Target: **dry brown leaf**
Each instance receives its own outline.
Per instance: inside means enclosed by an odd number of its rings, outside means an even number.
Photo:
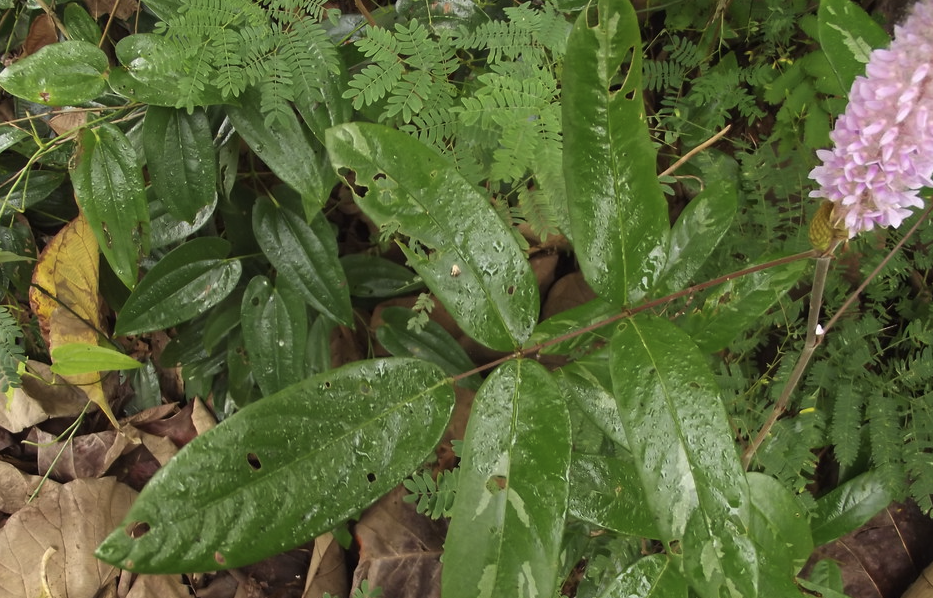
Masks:
[[[85,0],[85,4],[91,16],[96,19],[103,15],[112,13],[115,18],[122,20],[128,20],[140,9],[137,0]]]
[[[112,430],[73,437],[72,440],[55,441],[56,436],[37,429],[36,441],[39,445],[37,460],[39,473],[49,472],[52,477],[59,481],[69,481],[81,478],[95,478],[103,476],[120,455],[122,455],[131,441],[126,435]]]
[[[39,14],[33,21],[30,26],[29,31],[23,45],[23,56],[25,56],[33,54],[43,47],[58,42],[58,33],[52,19],[45,14]]]
[[[902,598],[933,598],[933,563],[927,567],[916,581],[908,589],[904,594]]]
[[[11,514],[16,512],[25,506],[28,498],[40,484],[42,477],[25,474],[13,465],[6,462],[0,461],[0,512]]]
[[[334,596],[341,596],[348,595],[349,591],[346,575],[346,562],[344,556],[344,551],[331,533],[327,533],[315,539],[305,587],[302,598],[317,598],[327,592]]]
[[[49,243],[40,255],[33,273],[33,285],[30,289],[30,302],[51,351],[64,344],[77,343],[97,344],[99,331],[103,329],[100,297],[98,292],[99,268],[98,245],[90,227],[83,215],[79,215],[76,219],[61,229]],[[115,428],[119,427],[104,395],[99,373],[91,373],[63,377],[70,383],[84,391],[90,400],[103,410]]]
[[[189,587],[182,583],[180,576],[174,575],[139,575],[136,578],[129,592],[125,598],[190,598]]]
[[[363,580],[368,580],[370,587],[376,586],[381,587],[385,596],[395,598],[440,598],[441,557],[446,531],[446,524],[442,521],[434,521],[416,512],[414,505],[403,502],[402,497],[407,491],[400,486],[365,511],[355,529],[355,534],[360,546],[360,560],[353,577],[353,589],[357,588]]]
[[[116,575],[117,569],[94,559],[93,550],[122,519],[136,496],[134,491],[112,478],[76,480],[65,485],[47,484],[35,501],[11,516],[0,531],[0,594],[6,598],[35,598],[41,594],[40,566],[48,548],[54,548],[45,566],[45,575],[52,597],[93,598],[99,589]]]
[[[87,111],[73,108],[65,108],[50,118],[48,123],[55,133],[62,135],[86,125],[88,115]]]
[[[542,306],[542,318],[547,318],[566,310],[583,304],[595,298],[595,294],[585,281],[581,273],[575,272],[558,279],[552,286]]]

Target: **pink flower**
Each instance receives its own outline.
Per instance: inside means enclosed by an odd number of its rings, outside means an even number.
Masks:
[[[831,136],[834,146],[832,150],[817,150],[817,156],[824,163],[813,169],[809,176],[821,186],[809,196],[829,199],[834,203],[832,223],[846,227],[850,238],[877,225],[897,227],[912,212],[907,208],[922,207],[923,203],[918,194],[922,187],[933,187],[933,63],[933,0],[919,0],[904,23],[895,28],[895,38],[888,49],[878,49],[871,53],[865,76],[857,77],[850,92],[848,108],[837,120]]]

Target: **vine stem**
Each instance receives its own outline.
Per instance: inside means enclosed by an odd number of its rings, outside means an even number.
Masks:
[[[750,274],[773,267],[801,260],[821,256],[820,252],[815,249],[803,252],[770,261],[730,273],[665,296],[622,311],[619,313],[594,323],[529,347],[521,349],[468,371],[454,376],[453,381],[455,382],[497,366],[511,359],[528,357],[546,348],[582,335],[636,314],[665,304],[682,297],[691,295],[722,283]]]
[[[879,264],[852,293],[824,327],[819,327],[819,316],[828,268],[831,257],[828,252],[818,256],[811,296],[806,342],[797,362],[769,416],[753,440],[743,452],[742,460],[744,468],[748,469],[753,457],[787,407],[790,396],[799,382],[816,348],[824,339],[825,335],[845,312],[854,303],[869,284],[901,249],[933,212],[933,203],[931,203],[918,219]]]

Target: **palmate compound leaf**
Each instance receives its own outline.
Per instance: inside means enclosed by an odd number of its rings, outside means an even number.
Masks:
[[[664,542],[683,539],[684,573],[694,590],[704,598],[720,598],[720,591],[726,596],[754,598],[758,590],[758,557],[749,533],[751,510],[748,483],[737,454],[733,437],[717,386],[702,355],[686,334],[666,319],[635,316],[622,323],[610,343],[613,387],[629,446],[641,478],[642,486]]]
[[[399,243],[409,263],[422,277],[429,288],[444,304],[465,332],[488,347],[499,350],[512,350],[530,336],[539,312],[538,287],[530,265],[509,230],[480,191],[466,180],[450,162],[430,148],[407,134],[384,126],[364,123],[351,123],[328,129],[326,145],[332,162],[355,192],[356,200],[364,211],[377,225],[394,227],[411,240]]]
[[[294,547],[330,529],[375,501],[418,468],[440,439],[453,409],[454,394],[442,371],[425,361],[393,358],[358,362],[315,376],[250,405],[190,443],[150,480],[120,526],[97,548],[97,558],[136,572],[175,573],[214,570],[245,565]]]
[[[562,81],[564,175],[566,180],[571,231],[577,259],[588,283],[600,297],[617,306],[628,304],[644,295],[658,277],[664,265],[668,239],[668,209],[656,173],[656,154],[649,137],[641,91],[641,42],[637,17],[629,1],[600,0],[597,11],[583,10],[570,34]],[[618,79],[620,67],[625,74],[623,81]]]
[[[442,577],[442,595],[446,598],[535,598],[554,595],[568,500],[568,474],[571,456],[570,421],[566,406],[550,373],[535,361],[513,360],[503,364],[489,376],[476,396],[465,437],[460,479],[445,547],[444,562],[464,565],[445,567]]]

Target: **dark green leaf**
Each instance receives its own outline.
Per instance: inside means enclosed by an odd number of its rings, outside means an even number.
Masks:
[[[93,100],[106,88],[105,74],[109,65],[107,55],[94,44],[83,41],[65,41],[44,46],[35,53],[12,64],[0,72],[0,86],[11,94],[29,101],[52,106],[76,105]]]
[[[442,577],[442,595],[446,598],[474,598],[478,596],[534,598],[553,595],[557,587],[557,575],[568,495],[568,470],[570,462],[570,424],[565,405],[549,373],[538,363],[526,360],[513,360],[503,364],[490,375],[476,396],[465,437],[460,479],[447,538],[444,558],[446,563],[469,563],[469,566],[445,567]]]
[[[115,329],[115,335],[128,335],[166,328],[190,319],[206,311],[226,297],[234,288],[241,274],[241,265],[239,261],[225,259],[230,249],[229,241],[216,237],[205,237],[194,239],[178,247],[161,259],[141,280],[119,313]]]
[[[811,525],[814,544],[819,545],[831,542],[860,527],[893,501],[891,493],[883,482],[882,476],[878,475],[876,471],[870,471],[854,478],[838,487],[817,501],[817,508],[812,518]]]
[[[679,217],[671,232],[666,268],[654,290],[655,296],[663,296],[683,289],[690,285],[692,277],[703,264],[728,231],[736,212],[737,202],[737,190],[734,181],[720,179],[709,182],[704,190],[691,200]]]
[[[568,190],[570,223],[576,256],[587,282],[600,297],[616,306],[627,305],[643,296],[653,285],[664,265],[669,227],[667,205],[656,174],[656,155],[648,132],[641,90],[642,54],[638,20],[631,3],[600,0],[597,14],[591,10],[583,10],[569,37],[562,82],[564,174]]]
[[[726,413],[718,388],[704,358],[684,332],[665,319],[636,316],[625,321],[611,340],[612,379],[619,412],[648,503],[654,513],[661,539],[667,541],[684,538],[684,575],[703,597],[719,596],[719,589],[729,583],[750,598],[756,595],[758,569],[756,553],[748,533],[751,516],[748,484],[738,456]]]
[[[102,37],[102,33],[97,23],[79,3],[70,3],[65,6],[63,20],[69,35],[72,40],[77,40],[92,44],[96,46]]]
[[[399,357],[417,357],[436,364],[450,375],[457,375],[473,369],[475,365],[463,349],[450,334],[435,322],[430,321],[420,330],[410,330],[407,323],[417,315],[412,309],[391,305],[380,312],[384,324],[376,329],[377,338],[381,345],[392,354]],[[461,381],[460,385],[474,390],[478,389],[482,381],[477,374]]]
[[[226,110],[237,132],[266,165],[285,183],[290,186],[301,195],[305,211],[305,216],[310,217],[320,210],[329,195],[335,180],[323,154],[323,149],[310,133],[307,127],[298,120],[294,113],[289,112],[287,118],[282,114],[274,127],[266,126],[265,116],[261,109],[261,94],[257,89],[249,88],[240,95],[241,107],[228,106]]]
[[[301,295],[306,302],[338,323],[353,327],[353,317],[348,286],[337,255],[337,245],[334,235],[322,213],[318,213],[309,225],[298,215],[284,207],[276,207],[269,201],[258,201],[254,207],[253,216],[253,226],[256,238],[265,255],[277,270]]]
[[[656,554],[638,560],[608,585],[602,588],[599,598],[631,597],[646,598],[684,598],[688,595],[686,582],[671,559],[661,554]]]
[[[190,223],[176,218],[167,211],[160,201],[154,199],[149,202],[151,232],[150,239],[150,245],[153,250],[174,244],[191,236],[209,222],[217,205],[217,198],[215,194],[214,201],[203,207],[196,215],[194,221]],[[231,235],[231,230],[228,226],[224,232]],[[225,221],[224,225],[228,225],[228,221]]]
[[[84,129],[80,137],[80,147],[71,174],[76,200],[87,218],[103,254],[113,270],[124,284],[131,289],[136,286],[138,275],[138,258],[149,250],[149,217],[143,177],[133,146],[120,130],[109,122],[96,127]]]
[[[293,293],[283,292],[273,287],[269,280],[262,276],[256,276],[250,282],[243,297],[241,310],[243,337],[253,375],[262,392],[267,395],[278,391],[305,378],[305,355],[308,333],[307,311],[303,300]]]
[[[659,537],[653,514],[649,508],[636,468],[630,458],[580,454],[574,452],[570,470],[569,515],[616,532],[649,538]]]
[[[121,524],[97,549],[98,559],[137,572],[176,573],[213,570],[242,566],[293,548],[331,529],[376,500],[413,472],[431,452],[445,430],[453,405],[453,391],[438,368],[419,360],[389,359],[358,362],[311,378],[253,404],[191,442],[149,481]]]
[[[335,167],[353,170],[356,176],[346,178],[354,188],[358,203],[377,225],[393,227],[410,238],[409,244],[399,243],[409,263],[422,277],[427,285],[445,305],[464,331],[483,344],[498,350],[512,350],[530,336],[539,311],[538,288],[534,274],[508,227],[501,221],[483,194],[465,179],[453,165],[433,150],[405,133],[379,125],[352,123],[328,129],[327,146]]]
[[[761,571],[763,584],[766,577],[771,577],[770,587],[775,587],[779,584],[792,589],[794,577],[807,561],[813,549],[813,543],[806,511],[791,492],[776,479],[759,473],[751,472],[748,476],[752,506],[751,532],[761,558]]]
[[[199,109],[190,114],[179,109],[151,106],[147,110],[143,128],[143,143],[151,182],[156,194],[168,211],[179,220],[194,222],[201,211],[216,200],[216,162],[210,126],[205,112]]]
[[[843,89],[848,91],[857,76],[864,75],[869,56],[873,49],[885,47],[890,44],[890,39],[883,29],[856,3],[851,0],[820,0],[818,15],[820,44],[834,71]]]
[[[525,346],[529,346],[550,341],[619,314],[619,308],[599,298],[596,298],[583,304],[561,312],[550,317],[536,326],[533,334]],[[590,346],[596,342],[605,340],[613,332],[612,323],[587,333],[577,335],[570,338],[547,346],[540,352],[547,354],[569,355],[582,348]]]
[[[726,346],[737,336],[750,327],[776,302],[795,285],[807,266],[807,262],[803,260],[773,267],[729,281],[717,287],[706,300],[702,309],[692,312],[680,322],[702,352],[711,353],[720,350]]]
[[[422,289],[423,286],[412,271],[400,265],[380,257],[359,253],[343,256],[340,261],[347,278],[351,296],[366,298],[370,297],[379,298],[393,297],[406,294]]]
[[[0,186],[0,192],[3,204],[7,207],[22,211],[46,199],[55,189],[59,188],[66,178],[65,173],[52,171],[34,170],[27,172],[23,179],[19,180],[15,177],[11,177]]]

